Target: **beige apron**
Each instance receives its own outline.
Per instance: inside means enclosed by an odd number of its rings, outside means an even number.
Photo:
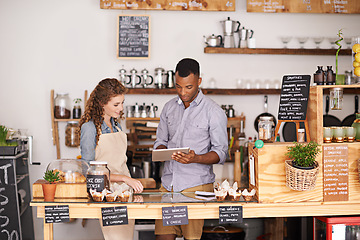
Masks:
[[[126,164],[127,160],[126,152],[127,148],[127,138],[126,134],[116,127],[119,132],[113,133],[101,134],[99,138],[98,144],[95,151],[95,161],[104,161],[108,163],[108,167],[111,174],[117,174],[124,175],[130,177],[130,174]],[[134,226],[135,220],[129,219],[127,225],[108,226],[104,227],[102,225],[102,221],[100,218],[100,223],[105,240],[132,240],[134,232]]]

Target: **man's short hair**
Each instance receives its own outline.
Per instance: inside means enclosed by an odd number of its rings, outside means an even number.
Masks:
[[[177,65],[175,71],[179,73],[177,74],[181,77],[186,77],[190,75],[191,73],[197,76],[199,76],[200,70],[200,66],[198,62],[196,60],[188,58],[183,58],[185,59],[180,60]]]

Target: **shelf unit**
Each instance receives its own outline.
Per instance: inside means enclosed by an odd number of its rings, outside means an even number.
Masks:
[[[60,159],[61,157],[60,147],[59,134],[59,128],[58,123],[61,122],[75,121],[79,121],[81,119],[56,119],[54,113],[54,102],[55,96],[53,88],[50,93],[50,107],[51,117],[52,131],[52,135],[53,145],[57,146],[56,147],[56,151],[57,159]],[[85,91],[84,94],[84,110],[85,108],[88,94],[86,89]]]
[[[286,48],[288,49],[282,48],[231,48],[211,47],[205,47],[204,49],[204,53],[215,54],[259,54],[282,55],[331,55],[335,56],[337,49],[305,49],[307,48],[298,49]],[[353,50],[349,49],[341,49],[341,51],[339,51],[339,55],[347,55],[351,56]]]

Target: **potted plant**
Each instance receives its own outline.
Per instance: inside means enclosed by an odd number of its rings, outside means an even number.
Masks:
[[[316,181],[319,170],[319,165],[316,159],[317,155],[321,152],[319,148],[319,144],[313,141],[303,144],[297,143],[293,146],[288,147],[288,151],[286,155],[290,160],[285,161],[286,175],[286,185],[290,188],[294,190],[301,191],[311,190],[315,188]]]
[[[44,196],[44,200],[45,202],[49,202],[54,201],[55,194],[56,190],[56,181],[57,183],[60,179],[59,175],[58,177],[59,171],[49,170],[47,171],[46,171],[43,178],[48,182],[42,184],[43,192]]]
[[[4,126],[5,125],[0,125],[0,155],[6,156],[9,155],[16,155],[18,146],[18,143],[16,142],[9,142],[7,141],[7,137],[9,129]]]

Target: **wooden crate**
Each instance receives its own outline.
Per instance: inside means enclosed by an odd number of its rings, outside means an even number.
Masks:
[[[292,143],[272,143],[268,144],[264,144],[264,147],[260,149],[254,148],[254,144],[250,144],[249,151],[255,158],[255,185],[249,185],[250,189],[256,189],[256,197],[260,203],[278,203],[319,201],[323,201],[323,171],[320,170],[317,179],[315,189],[308,191],[296,191],[291,189],[286,186],[285,160],[287,160],[285,155],[288,146],[293,145]],[[317,159],[321,170],[322,168],[322,156],[320,153]]]

